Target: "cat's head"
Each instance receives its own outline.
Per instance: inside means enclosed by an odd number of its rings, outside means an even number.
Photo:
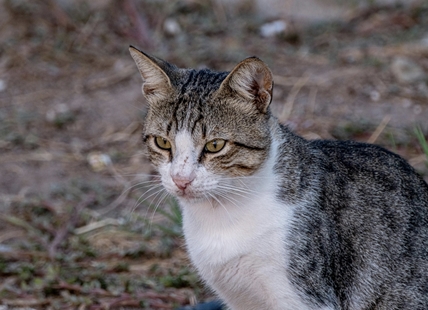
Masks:
[[[179,198],[186,200],[211,199],[224,195],[235,184],[242,184],[242,179],[255,174],[263,165],[269,155],[271,136],[269,128],[270,113],[269,106],[271,101],[273,84],[271,72],[262,61],[254,57],[243,60],[230,72],[216,72],[205,69],[201,70],[180,69],[164,61],[146,54],[130,46],[130,52],[137,65],[143,79],[142,91],[149,105],[148,113],[145,122],[144,137],[148,150],[150,159],[161,175],[162,182],[167,191]]]

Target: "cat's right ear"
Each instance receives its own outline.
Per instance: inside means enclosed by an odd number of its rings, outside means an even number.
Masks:
[[[256,57],[251,57],[242,61],[230,72],[221,85],[219,91],[234,96],[236,94],[252,103],[261,113],[267,113],[268,107],[272,100],[273,80],[271,71],[263,61]]]
[[[153,103],[170,97],[173,89],[172,86],[171,81],[166,71],[172,66],[164,61],[148,55],[132,46],[130,46],[129,49],[130,53],[136,64],[142,77],[143,81],[142,91],[148,102]]]

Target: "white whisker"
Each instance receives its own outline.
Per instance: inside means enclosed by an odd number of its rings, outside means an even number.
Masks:
[[[239,204],[239,200],[233,198],[228,195],[229,193],[225,191],[217,191],[216,194],[222,198],[228,201],[233,204],[236,208],[241,209],[243,208],[242,204]]]
[[[141,195],[140,195],[132,209],[130,213],[133,214],[138,207],[144,202],[146,201],[151,197],[164,190],[163,185],[161,184],[159,184],[152,187],[151,187],[147,190]],[[148,194],[148,193],[154,190],[156,191],[143,199],[144,195]]]
[[[238,196],[245,198],[247,198],[253,195],[257,194],[257,192],[253,190],[248,189],[248,190],[238,187],[229,185],[218,185],[217,188],[220,189],[224,190],[228,190],[232,193]]]
[[[232,217],[227,209],[220,200],[215,197],[216,196],[210,193],[207,194],[213,198],[213,199],[217,201],[220,206],[225,210],[228,215],[228,216],[232,222],[232,223],[235,222],[234,218]]]
[[[152,222],[153,224],[154,217],[160,205],[167,196],[168,198],[168,195],[169,193],[165,191],[165,193],[163,193],[159,199],[159,200],[156,204],[154,210],[153,210],[151,218],[149,224],[151,228]],[[158,196],[157,194],[156,197]],[[147,215],[147,212],[146,213]]]

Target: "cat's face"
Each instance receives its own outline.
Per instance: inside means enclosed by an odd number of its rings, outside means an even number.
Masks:
[[[243,61],[230,73],[219,73],[206,70],[189,70],[179,69],[167,63],[144,54],[131,47],[131,54],[136,62],[144,81],[143,92],[149,104],[149,109],[145,124],[144,139],[148,149],[150,159],[160,173],[162,182],[167,191],[180,199],[190,200],[209,199],[218,199],[228,193],[233,188],[239,188],[243,178],[253,175],[265,162],[269,154],[270,140],[269,121],[270,117],[268,107],[271,99],[272,81],[269,69],[258,59],[250,58]]]

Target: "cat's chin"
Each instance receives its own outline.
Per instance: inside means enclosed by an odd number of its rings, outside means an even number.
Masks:
[[[181,193],[179,194],[175,193],[175,197],[180,201],[183,203],[188,204],[194,204],[204,202],[208,200],[205,196],[200,196],[196,195],[193,193]]]
[[[189,203],[194,203],[206,200],[207,199],[203,197],[199,197],[192,194],[185,193],[185,194],[176,195],[177,199],[184,202]]]

